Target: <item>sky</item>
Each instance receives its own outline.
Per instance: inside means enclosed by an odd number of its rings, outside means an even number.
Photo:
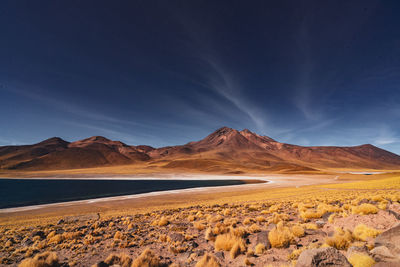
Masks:
[[[400,155],[400,1],[318,1],[199,1],[156,1],[152,0],[122,1],[38,1],[2,0],[0,7],[0,145],[32,144],[54,136],[72,141],[98,135],[133,145],[145,144],[157,147],[181,144],[200,139],[224,125],[239,130],[246,128],[282,142],[303,145],[331,145],[346,146],[370,143]]]

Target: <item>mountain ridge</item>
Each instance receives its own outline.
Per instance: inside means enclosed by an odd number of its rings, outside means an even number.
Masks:
[[[32,145],[10,146],[0,146],[0,169],[7,170],[47,170],[70,169],[125,165],[146,164],[150,167],[158,164],[165,169],[190,170],[199,170],[211,172],[228,172],[239,167],[244,169],[266,171],[311,171],[328,168],[384,169],[400,169],[400,156],[370,144],[346,147],[342,146],[301,146],[279,142],[267,136],[259,135],[246,129],[240,131],[227,127],[222,127],[200,140],[181,145],[156,148],[144,145],[132,146],[119,141],[114,141],[102,136],[94,136],[73,142],[69,142],[57,137],[53,137]]]

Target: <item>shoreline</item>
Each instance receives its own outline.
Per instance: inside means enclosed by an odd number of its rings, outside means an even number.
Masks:
[[[201,192],[212,189],[217,189],[222,187],[227,188],[234,189],[238,187],[249,186],[256,184],[272,183],[274,182],[263,178],[245,176],[238,179],[236,175],[235,180],[232,176],[222,177],[213,176],[211,177],[186,177],[170,178],[150,177],[146,178],[132,177],[118,177],[112,178],[108,177],[76,178],[20,178],[13,178],[16,180],[86,180],[97,180],[102,181],[106,180],[113,181],[111,180],[120,181],[141,181],[145,180],[164,181],[174,180],[189,181],[196,181],[229,180],[244,181],[244,184],[234,185],[204,186],[205,187],[193,187],[181,189],[164,190],[125,195],[121,195],[74,200],[40,204],[23,206],[4,208],[0,208],[0,214],[5,213],[12,213],[22,211],[36,210],[41,208],[87,204],[100,202],[117,201],[124,200],[147,197],[174,194],[196,192]],[[1,179],[9,179],[7,178],[0,178]]]
[[[53,203],[20,207],[4,209],[0,210],[0,225],[19,223],[29,223],[44,221],[51,221],[61,218],[65,216],[91,214],[98,212],[102,214],[112,214],[124,212],[136,213],[145,211],[163,209],[167,207],[176,207],[192,205],[196,205],[200,203],[211,203],[223,201],[227,203],[241,199],[252,199],[255,194],[268,195],[271,190],[282,188],[296,188],[320,184],[327,184],[344,182],[339,180],[335,180],[333,175],[313,175],[301,174],[287,175],[271,174],[273,175],[253,176],[232,176],[238,180],[255,180],[268,180],[267,183],[247,184],[197,188],[192,188],[164,191],[121,196]],[[182,179],[186,178],[195,179],[199,178],[199,175],[194,174],[192,175],[180,175]],[[200,175],[205,179],[210,179],[210,175]],[[219,179],[232,179],[224,175]],[[132,177],[130,179],[142,179],[144,178]],[[215,178],[216,174],[211,176]]]

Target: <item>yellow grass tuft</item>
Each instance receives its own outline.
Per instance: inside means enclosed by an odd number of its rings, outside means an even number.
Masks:
[[[206,253],[200,261],[196,263],[195,267],[219,267],[221,266],[217,260],[214,256],[207,253]]]
[[[214,235],[212,230],[209,226],[205,232],[205,239],[208,241],[214,241],[215,239],[215,235]]]
[[[197,230],[201,230],[200,231],[205,229],[206,227],[206,225],[204,223],[200,222],[193,222],[194,229],[195,227]]]
[[[326,244],[330,246],[340,250],[347,249],[351,243],[353,239],[352,233],[348,230],[344,230],[339,228],[335,230],[334,236],[326,239]]]
[[[266,248],[264,244],[259,243],[259,244],[256,245],[255,249],[255,253],[259,255],[263,254],[265,252]]]
[[[381,231],[371,228],[363,224],[360,224],[356,226],[353,232],[353,234],[354,238],[358,240],[365,241],[369,238],[373,238],[377,236],[377,235],[381,233]]]
[[[251,234],[252,233],[260,232],[261,230],[261,229],[258,225],[254,223],[255,224],[252,224],[249,228],[248,226],[248,230]]]
[[[367,203],[360,204],[362,205],[352,207],[352,213],[355,214],[366,215],[371,214],[375,214],[378,212],[378,208],[375,206],[371,204]]]
[[[305,235],[305,231],[304,228],[298,225],[293,225],[295,226],[292,226],[291,230],[293,235],[296,237],[303,237]]]
[[[230,254],[233,259],[238,255],[241,253],[246,251],[246,246],[245,242],[243,238],[237,236],[230,232],[230,233],[225,234],[217,236],[215,242],[215,250],[218,251],[224,250],[225,251],[230,251]]]
[[[165,226],[169,224],[169,222],[167,218],[163,216],[164,217],[160,217],[162,218],[158,221],[158,226]]]
[[[365,254],[361,253],[354,253],[348,258],[349,262],[354,266],[352,267],[370,267],[374,265],[375,263],[374,259],[371,257]]]
[[[145,249],[140,256],[134,260],[131,266],[132,267],[160,267],[164,266],[150,249]]]
[[[117,231],[114,235],[114,240],[120,240],[124,239],[124,238],[123,234],[119,231]]]
[[[107,264],[111,266],[114,265],[118,265],[122,267],[130,267],[132,263],[132,259],[127,255],[122,253],[118,255],[116,254],[111,254],[103,261]]]
[[[247,258],[244,259],[244,263],[246,266],[250,266],[255,265]]]
[[[290,243],[293,239],[293,235],[288,227],[284,226],[282,222],[280,222],[275,228],[270,231],[268,237],[272,247],[279,248],[288,247]]]
[[[21,262],[18,266],[21,267],[55,267],[59,265],[58,260],[58,258],[56,254],[52,252],[46,252],[39,254],[35,255],[35,257],[26,259]]]

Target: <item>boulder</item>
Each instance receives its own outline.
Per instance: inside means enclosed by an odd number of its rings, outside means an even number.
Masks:
[[[370,251],[373,257],[376,262],[400,262],[400,258],[397,256],[393,255],[389,249],[387,247],[383,246],[378,246],[380,247],[376,247]]]
[[[263,244],[267,250],[271,248],[271,244],[268,238],[269,232],[270,231],[262,231],[258,233],[257,232],[256,241],[256,245],[259,244]]]
[[[394,227],[382,233],[375,238],[375,247],[384,246],[388,248],[393,255],[399,255],[400,253],[400,224],[399,224]]]
[[[295,266],[298,267],[323,267],[327,266],[332,267],[353,267],[348,261],[345,256],[336,249],[330,247],[326,248],[310,249],[306,250],[301,253]]]

